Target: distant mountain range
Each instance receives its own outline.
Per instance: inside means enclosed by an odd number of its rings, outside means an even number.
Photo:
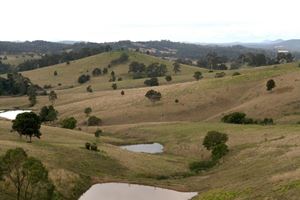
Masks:
[[[296,39],[286,40],[278,39],[280,40],[271,41],[267,40],[260,43],[241,43],[243,42],[230,43],[220,44],[218,45],[225,46],[240,45],[251,48],[257,48],[273,50],[279,49],[286,50],[293,52],[300,52],[300,39]]]
[[[276,55],[276,49],[288,50],[294,53],[297,58],[300,58],[300,39],[296,39],[292,40],[286,40],[266,41],[259,43],[242,43],[238,42],[234,43],[214,44],[198,44],[178,42],[174,42],[167,40],[138,42],[124,41],[104,43],[100,43],[69,41],[51,42],[38,40],[40,41],[12,42],[0,42],[0,53],[16,54],[21,53],[39,53],[43,54],[48,53],[52,54],[55,53],[60,53],[67,50],[72,50],[77,51],[84,48],[88,48],[93,49],[102,48],[109,45],[111,50],[125,49],[138,50],[142,52],[149,53],[156,56],[170,58],[179,58],[184,59],[186,58],[195,60],[206,56],[209,52],[214,52],[221,56],[224,56],[230,59],[237,58],[240,54],[253,53],[263,53],[271,57]]]

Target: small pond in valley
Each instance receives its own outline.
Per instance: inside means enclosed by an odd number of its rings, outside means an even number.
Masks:
[[[14,120],[18,114],[24,113],[27,112],[31,112],[31,110],[7,110],[1,111],[0,109],[0,118],[4,118],[10,120]]]
[[[193,192],[179,192],[172,190],[160,188],[149,186],[138,185],[134,184],[118,183],[106,183],[102,184],[97,184],[93,185],[90,189],[79,198],[79,200],[189,200],[193,197],[199,193]]]
[[[164,149],[163,145],[162,145],[158,143],[155,143],[151,144],[144,144],[128,145],[120,146],[121,148],[129,151],[136,152],[148,153],[152,154],[161,153],[163,152],[163,147]]]

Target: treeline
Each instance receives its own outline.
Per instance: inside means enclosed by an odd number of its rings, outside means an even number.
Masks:
[[[16,68],[17,71],[25,71],[40,68],[57,64],[66,62],[68,65],[70,61],[71,61],[75,60],[94,55],[111,50],[112,49],[108,46],[101,46],[103,47],[93,48],[84,48],[77,51],[64,52],[60,54],[47,54],[43,56],[39,59],[25,61],[24,63],[19,64]]]
[[[3,95],[29,95],[30,92],[33,91],[40,94],[45,93],[45,92],[42,88],[37,85],[33,84],[30,80],[30,79],[23,76],[19,73],[9,73],[8,75],[7,73],[7,78],[4,78],[0,77],[0,96]]]

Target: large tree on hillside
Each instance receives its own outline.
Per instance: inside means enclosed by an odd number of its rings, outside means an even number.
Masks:
[[[56,98],[57,100],[57,95],[55,91],[51,91],[49,94],[49,101],[50,101],[52,105],[54,105]]]
[[[41,161],[32,157],[28,157],[26,152],[21,148],[17,148],[8,150],[4,156],[0,160],[0,173],[2,176],[0,180],[5,181],[5,190],[9,191],[12,189],[14,190],[15,200],[48,200],[53,199],[54,195],[54,191],[55,187],[51,182],[48,177],[48,171],[44,166]]]
[[[179,73],[181,71],[181,67],[180,63],[176,62],[174,63],[173,64],[173,70],[175,74]]]
[[[21,138],[23,134],[24,135],[30,139],[29,142],[33,141],[32,140],[32,137],[36,137],[40,139],[41,134],[40,130],[41,126],[41,121],[39,116],[32,112],[28,112],[24,113],[18,114],[15,120],[13,120],[12,129],[15,131],[17,131]]]

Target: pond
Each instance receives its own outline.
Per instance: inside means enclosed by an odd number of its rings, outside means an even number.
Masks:
[[[31,112],[31,110],[17,110],[1,111],[0,109],[0,118],[6,118],[4,119],[14,120],[18,114],[24,113],[27,112]]]
[[[121,148],[129,151],[136,152],[148,153],[152,154],[161,153],[163,152],[163,147],[164,149],[163,145],[162,145],[158,143],[154,143],[152,144],[141,144],[131,145],[127,145],[121,146]]]
[[[96,184],[91,187],[88,191],[81,196],[79,200],[189,200],[193,197],[199,193],[193,192],[179,192],[172,190],[154,187],[133,184],[119,183],[106,183],[104,184]]]

